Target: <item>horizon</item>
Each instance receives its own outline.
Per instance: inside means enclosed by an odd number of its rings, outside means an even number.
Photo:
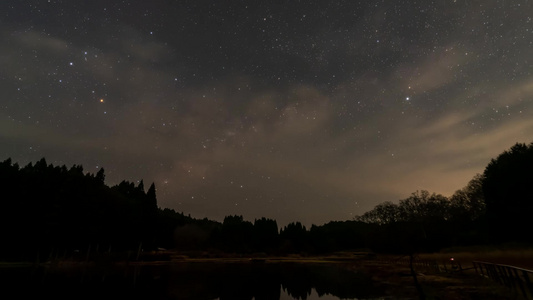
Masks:
[[[112,3],[102,0],[71,3],[52,1],[30,4],[9,0],[2,2],[0,32],[4,42],[0,48],[2,65],[0,87],[0,156],[23,165],[45,157],[49,165],[82,165],[86,172],[95,173],[103,166],[109,187],[122,181],[156,183],[158,205],[198,218],[222,221],[225,215],[242,215],[246,221],[263,217],[276,220],[280,228],[293,221],[307,226],[350,220],[385,201],[396,202],[421,189],[448,197],[463,187],[495,157],[516,143],[531,143],[533,86],[531,54],[533,34],[530,1],[498,2],[447,1],[426,3],[368,1],[364,3],[320,2],[273,4],[238,2],[226,4],[187,0],[169,4],[130,1]]]

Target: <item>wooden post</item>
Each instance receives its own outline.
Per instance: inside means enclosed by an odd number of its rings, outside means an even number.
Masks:
[[[524,269],[522,272],[524,278],[525,284],[528,288],[530,295],[533,295],[533,284],[531,282],[529,278],[529,274]]]
[[[497,266],[498,272],[504,285],[508,287],[512,287],[511,286],[506,273],[506,268],[502,266]]]
[[[91,248],[91,244],[90,243],[87,251],[86,262],[90,261],[89,260]]]
[[[138,261],[140,257],[140,253],[142,248],[142,242],[140,242],[139,245],[136,258],[136,261]]]
[[[490,265],[491,274],[491,278],[495,281],[499,283],[503,283],[502,282],[497,269],[495,265]]]
[[[520,289],[525,298],[526,296],[527,298],[527,294],[523,284],[522,280],[519,275],[517,269],[513,268],[513,271],[516,284]]]
[[[420,300],[425,300],[426,298],[422,288],[417,278],[417,276],[413,266],[413,261],[414,259],[413,254],[410,254],[409,259],[409,263],[411,274],[413,278],[414,282],[416,288],[419,293]]]

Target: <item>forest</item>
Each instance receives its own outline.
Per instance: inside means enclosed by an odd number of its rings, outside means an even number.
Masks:
[[[524,233],[529,227],[528,221],[533,208],[533,143],[529,145],[518,143],[490,161],[482,174],[476,174],[468,184],[449,197],[422,190],[396,202],[384,202],[352,220],[335,221],[307,228],[297,221],[280,228],[275,220],[263,218],[251,222],[238,215],[226,216],[222,222],[206,219],[197,219],[171,209],[158,207],[154,182],[146,189],[142,180],[137,184],[125,181],[113,186],[105,185],[105,172],[102,167],[96,174],[85,172],[81,164],[70,167],[49,165],[45,158],[22,167],[8,159],[0,163],[0,187],[2,192],[0,216],[0,261],[45,261],[53,259],[88,259],[90,254],[106,253],[111,259],[139,259],[139,254],[165,249],[184,253],[235,254],[251,254],[280,255],[293,253],[312,254],[364,249],[376,252],[400,253],[430,252],[453,246],[488,245],[511,243],[528,245],[533,242],[532,236]]]

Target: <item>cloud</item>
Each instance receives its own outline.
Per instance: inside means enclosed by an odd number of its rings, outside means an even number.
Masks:
[[[69,52],[70,47],[68,42],[66,40],[35,31],[27,31],[25,32],[15,33],[14,38],[27,48],[32,49],[38,51],[44,51],[49,52],[55,55],[63,55]]]
[[[533,98],[533,80],[529,78],[524,79],[501,87],[498,92],[496,97],[496,103],[505,106],[522,105],[530,99]]]
[[[493,128],[487,127],[482,130],[475,124],[484,110],[471,110],[451,109],[421,118],[412,108],[407,115],[401,115],[396,104],[381,108],[380,114],[366,115],[361,132],[356,129],[342,132],[334,130],[339,104],[334,102],[336,95],[327,95],[310,86],[295,86],[284,93],[274,90],[248,94],[249,101],[232,102],[231,93],[210,94],[210,91],[223,89],[207,85],[204,91],[192,91],[183,97],[188,104],[179,111],[169,110],[166,102],[155,104],[138,102],[122,112],[116,130],[126,133],[114,139],[119,146],[116,153],[136,155],[166,162],[166,171],[147,173],[159,183],[161,192],[167,195],[163,204],[204,216],[244,212],[252,218],[266,214],[287,220],[279,210],[290,211],[292,217],[310,220],[320,219],[315,211],[319,207],[342,218],[349,218],[345,207],[351,207],[350,213],[359,214],[381,201],[402,199],[417,190],[423,189],[448,195],[465,185],[477,173],[481,172],[490,159],[525,136],[533,123],[523,118],[510,119]],[[237,89],[243,81],[228,80],[225,89]],[[136,139],[146,141],[135,148],[131,148],[130,141]],[[272,208],[268,201],[281,201]],[[245,103],[244,107],[235,107],[236,103]],[[449,99],[453,103],[460,103],[458,99]],[[280,101],[279,96],[285,96],[286,101]],[[246,192],[238,188],[242,184]]]
[[[403,79],[401,86],[404,89],[412,89],[412,92],[422,92],[427,93],[433,90],[442,88],[453,83],[457,80],[457,76],[458,68],[464,64],[473,62],[463,53],[468,51],[455,46],[458,43],[456,42],[447,46],[434,50],[418,62],[414,64],[404,64],[391,74],[395,76]]]
[[[420,189],[451,195],[485,167],[489,160],[518,141],[528,142],[533,125],[529,119],[533,86],[528,71],[528,43],[523,10],[510,10],[507,18],[492,3],[474,11],[469,3],[458,2],[451,5],[442,3],[397,9],[394,5],[370,4],[356,16],[344,9],[329,7],[325,15],[339,15],[335,20],[304,12],[319,21],[312,27],[297,9],[298,22],[293,24],[283,12],[272,17],[291,26],[274,30],[262,17],[245,21],[251,26],[220,36],[209,26],[222,23],[208,19],[194,26],[184,17],[178,27],[159,28],[152,35],[145,25],[120,17],[118,22],[106,20],[106,27],[95,25],[80,38],[62,30],[2,32],[0,52],[3,97],[0,118],[0,138],[10,141],[0,147],[3,154],[36,160],[43,156],[64,162],[105,167],[109,185],[124,179],[156,181],[159,204],[201,217],[220,218],[230,214],[242,214],[249,219],[264,216],[276,218],[281,223],[300,220],[308,223],[350,218],[385,200],[397,201]],[[88,11],[83,14],[98,23],[100,16]],[[29,144],[41,146],[41,151],[26,152]],[[494,22],[485,22],[488,15]]]

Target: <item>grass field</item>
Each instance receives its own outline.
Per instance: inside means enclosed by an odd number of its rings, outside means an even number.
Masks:
[[[472,261],[480,261],[498,264],[510,265],[521,268],[533,270],[533,248],[505,246],[501,247],[493,247],[482,246],[478,247],[453,248],[446,249],[438,253],[426,254],[419,254],[420,259],[436,260],[439,262],[449,261],[452,257],[457,262],[461,263],[463,268],[472,266]]]

